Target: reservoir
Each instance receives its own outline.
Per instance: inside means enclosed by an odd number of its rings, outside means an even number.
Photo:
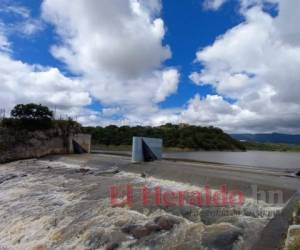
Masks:
[[[187,152],[165,153],[164,157],[168,158],[194,160],[199,161],[221,163],[226,164],[241,165],[264,169],[267,168],[290,171],[296,170],[300,169],[300,153],[284,152],[276,152],[258,151],[236,152],[218,152],[212,151],[208,152],[204,151],[197,151],[195,152]]]

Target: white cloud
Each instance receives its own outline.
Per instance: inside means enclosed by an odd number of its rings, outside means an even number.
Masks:
[[[79,77],[67,77],[57,68],[32,65],[13,59],[10,53],[14,48],[9,42],[8,38],[12,30],[22,30],[22,34],[30,35],[37,32],[40,21],[36,23],[28,9],[21,6],[9,5],[9,9],[0,8],[0,10],[17,16],[24,21],[5,28],[0,34],[0,79],[1,83],[0,106],[8,110],[18,103],[36,102],[44,104],[56,109],[56,115],[64,117],[70,116],[85,124],[107,124],[111,122],[121,124],[141,124],[152,123],[158,113],[171,114],[171,110],[162,111],[158,108],[158,104],[177,91],[180,75],[176,69],[161,66],[165,60],[171,57],[171,52],[168,46],[162,44],[165,32],[164,22],[160,17],[161,0],[146,1],[142,0],[85,1],[77,0],[72,2],[59,0],[44,0],[42,6],[42,13],[44,20],[53,24],[61,41],[51,48],[53,55],[65,63],[68,68]],[[107,107],[102,110],[94,111],[84,107],[92,102],[92,98],[97,99]],[[121,117],[118,121],[111,120],[114,115]]]
[[[88,88],[92,96],[110,109],[116,106],[122,106],[123,114],[141,114],[141,109],[146,114],[157,109],[156,105],[177,91],[179,80],[179,72],[174,68],[167,68],[162,66],[163,62],[171,57],[171,49],[166,45],[162,45],[165,33],[164,21],[160,18],[161,0],[155,0],[148,1],[142,0],[91,0],[87,1],[75,0],[71,3],[67,0],[43,0],[42,11],[44,20],[54,25],[57,33],[61,40],[59,44],[53,46],[51,50],[54,56],[65,63],[71,71],[82,76],[89,83]]]
[[[203,65],[201,72],[193,72],[190,77],[198,85],[211,84],[218,94],[201,97],[197,93],[183,108],[173,109],[160,109],[159,104],[169,96],[177,92],[180,76],[177,69],[163,66],[165,61],[171,57],[171,49],[163,43],[165,32],[165,25],[160,16],[161,0],[91,0],[87,1],[75,0],[71,3],[66,0],[44,0],[42,6],[43,19],[54,26],[60,42],[51,47],[52,54],[66,65],[70,71],[79,77],[67,77],[59,69],[29,64],[13,59],[9,52],[13,49],[6,29],[0,28],[0,107],[10,108],[16,103],[39,102],[56,108],[58,115],[77,117],[78,121],[88,125],[106,125],[113,123],[120,125],[159,125],[168,122],[218,126],[230,132],[246,132],[250,131],[263,132],[275,131],[282,132],[300,132],[300,83],[300,31],[297,26],[300,15],[297,11],[300,6],[281,0],[241,0],[240,14],[244,16],[244,21],[221,36],[211,45],[197,52],[197,61]],[[265,12],[266,4],[278,4],[279,17],[274,17]],[[100,101],[104,106],[103,110],[94,111],[84,107],[92,102],[92,98]],[[9,10],[23,18],[31,13],[22,8]],[[34,34],[36,26],[24,23],[24,34]],[[226,1],[211,1],[211,8],[217,10]],[[233,104],[226,101],[227,97],[236,100]],[[112,118],[119,117],[117,121]]]
[[[252,7],[249,1],[243,1],[245,6],[251,6],[241,11],[245,18],[244,22],[228,31],[217,39],[212,45],[205,48],[197,53],[197,61],[203,65],[203,69],[199,72],[193,72],[190,77],[197,85],[210,84],[215,87],[218,94],[233,98],[238,101],[231,107],[236,107],[240,110],[235,119],[227,119],[218,116],[216,122],[229,129],[265,131],[300,132],[300,100],[299,96],[300,90],[300,43],[300,30],[297,25],[300,17],[297,6],[289,1],[279,1],[279,17],[273,17],[262,10],[262,1],[252,1],[252,4],[260,3]],[[218,111],[211,111],[218,114]]]
[[[203,5],[205,9],[214,10],[218,10],[222,5],[228,1],[229,0],[205,0],[203,4]]]
[[[7,38],[1,31],[1,26],[0,29],[0,52],[9,52],[10,50],[10,46],[11,46]]]
[[[26,36],[30,36],[35,34],[38,32],[43,30],[44,26],[44,24],[38,19],[27,19],[20,23],[15,25],[14,28],[14,30]]]
[[[5,109],[7,115],[14,105],[21,103],[25,103],[34,102],[46,105],[53,109],[57,109],[58,113],[63,114],[68,114],[70,110],[82,107],[91,103],[91,98],[89,93],[86,89],[87,84],[83,79],[66,77],[59,69],[52,67],[44,67],[40,65],[33,65],[14,59],[12,55],[14,50],[14,46],[9,40],[9,36],[12,29],[17,30],[21,28],[17,23],[13,27],[5,23],[0,23],[0,104],[0,108]],[[26,18],[28,22],[32,21],[29,10],[20,6],[9,6],[5,11]],[[22,25],[22,33],[31,34],[34,32],[32,27],[26,30],[25,26],[29,23],[24,22]],[[4,11],[2,10],[0,5],[0,11]]]
[[[42,21],[41,20],[37,18],[33,18],[31,12],[27,7],[17,4],[10,0],[4,0],[4,1],[0,3],[0,14],[3,13],[12,16],[12,18],[7,20],[6,21],[2,26],[3,29],[7,35],[16,34],[23,35],[26,37],[31,36],[42,30],[44,26]],[[0,20],[1,24],[3,22],[0,16]]]
[[[16,16],[20,16],[24,18],[30,18],[31,14],[29,9],[23,6],[14,4],[13,5],[12,1],[8,0],[3,0],[0,4],[0,12],[5,13],[12,14]]]
[[[205,98],[201,99],[200,95],[198,94],[188,102],[188,107],[181,113],[181,118],[184,121],[188,121],[193,124],[212,125],[216,125],[220,118],[220,116],[225,116],[235,114],[235,107],[231,105],[227,102],[220,96],[216,95],[209,95]]]
[[[300,2],[298,1],[287,1],[281,0],[279,3],[279,7],[280,9],[279,14],[275,21],[275,24],[278,29],[280,34],[283,41],[294,46],[300,46],[300,26],[298,25],[300,16],[299,10],[300,8]]]
[[[170,49],[166,46],[162,46],[162,41],[165,32],[163,20],[159,18],[151,18],[155,14],[155,8],[144,8],[141,1],[133,0],[108,0],[102,1],[92,0],[87,2],[79,0],[72,1],[72,5],[66,0],[45,0],[43,4],[43,15],[46,20],[54,24],[58,33],[62,39],[63,44],[58,46],[54,46],[52,50],[53,54],[65,62],[76,73],[81,72],[88,75],[98,74],[105,78],[111,78],[111,75],[123,79],[134,79],[151,70],[159,68],[162,62],[171,56]],[[151,1],[155,3],[160,1]]]
[[[0,82],[1,86],[0,99],[0,107],[9,110],[16,104],[21,103],[36,102],[48,105],[52,108],[56,107],[65,110],[74,107],[79,107],[90,104],[91,100],[89,93],[84,88],[84,83],[79,79],[73,79],[65,77],[57,68],[46,68],[36,65],[29,65],[20,61],[17,61],[11,58],[9,54],[1,52],[0,55]]]
[[[110,117],[114,115],[122,113],[121,112],[121,108],[119,107],[113,107],[111,108],[104,108],[102,109],[102,113],[104,117]]]

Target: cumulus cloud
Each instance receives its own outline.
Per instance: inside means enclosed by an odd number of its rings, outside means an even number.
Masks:
[[[62,40],[62,44],[51,47],[53,55],[64,62],[73,72],[82,74],[90,80],[94,96],[108,104],[111,99],[114,104],[119,98],[121,102],[132,102],[132,95],[137,95],[135,99],[140,99],[138,95],[142,94],[148,100],[160,101],[176,90],[172,81],[165,79],[179,73],[174,73],[175,69],[161,69],[161,64],[171,56],[170,47],[161,45],[165,32],[164,23],[161,18],[156,18],[160,9],[160,1],[156,0],[149,1],[125,0],[108,0],[102,1],[92,0],[87,2],[78,0],[73,1],[71,5],[68,0],[45,0],[43,4],[43,18],[54,25],[58,34]],[[161,92],[157,94],[156,89],[162,84]]]
[[[52,108],[56,107],[65,110],[72,107],[78,107],[88,105],[91,101],[89,93],[84,90],[84,83],[79,79],[73,79],[65,77],[57,68],[47,68],[37,65],[31,65],[12,59],[9,54],[4,53],[0,53],[0,81],[1,85],[0,100],[0,107],[8,109],[8,110],[18,103],[24,103],[33,102],[42,103],[51,107]]]
[[[32,102],[41,103],[48,106],[52,109],[57,111],[57,116],[71,116],[75,117],[83,107],[91,103],[92,99],[86,88],[87,84],[83,78],[77,77],[66,77],[58,68],[52,67],[47,67],[39,65],[33,65],[14,59],[13,55],[15,49],[14,45],[9,39],[12,32],[19,32],[16,34],[33,35],[40,23],[40,21],[33,19],[29,9],[19,5],[15,5],[10,1],[6,1],[0,4],[0,12],[13,15],[16,20],[8,22],[0,19],[0,85],[1,89],[0,94],[0,108],[6,110],[6,116],[14,105],[21,103],[28,103]]]
[[[89,93],[85,90],[86,84],[83,79],[66,77],[59,69],[52,67],[46,67],[39,65],[33,65],[17,60],[12,57],[13,46],[9,41],[6,34],[6,30],[0,27],[0,85],[1,89],[0,94],[0,108],[4,109],[8,112],[15,104],[32,102],[41,103],[47,105],[51,108],[56,109],[61,112],[68,113],[69,109],[84,106],[91,103],[91,98]]]
[[[220,96],[216,95],[209,95],[205,98],[201,98],[199,94],[196,94],[195,97],[190,100],[186,109],[186,110],[182,111],[181,116],[184,121],[188,121],[194,124],[214,125],[218,122],[220,118],[228,115],[232,115],[236,114],[236,107],[233,105],[231,105],[227,102]]]
[[[275,18],[263,10],[262,1],[252,1],[255,4],[241,11],[245,18],[243,23],[231,29],[221,36],[211,45],[197,52],[197,61],[202,64],[203,68],[200,72],[193,72],[189,77],[198,85],[210,84],[215,88],[218,94],[236,99],[236,103],[231,107],[238,107],[240,113],[236,115],[237,119],[231,119],[227,120],[220,116],[216,122],[230,129],[239,128],[239,130],[254,130],[264,132],[276,131],[287,132],[299,132],[300,128],[294,124],[300,124],[300,101],[299,97],[300,89],[300,70],[300,46],[299,42],[300,34],[297,23],[300,18],[297,3],[290,1],[278,1],[278,8],[279,14]],[[245,5],[251,1],[244,1]],[[277,1],[267,1],[273,3]]]
[[[156,105],[177,91],[180,75],[177,69],[163,67],[163,62],[171,57],[171,50],[168,45],[162,45],[165,33],[165,26],[163,20],[159,17],[162,6],[160,0],[106,0],[102,1],[94,0],[87,1],[75,0],[71,3],[66,0],[44,0],[42,6],[42,15],[45,20],[53,25],[61,41],[51,48],[52,55],[65,63],[69,70],[87,80],[89,91],[94,98],[109,108],[104,113],[116,106],[122,106],[122,111],[126,116],[130,113],[140,114],[142,109],[145,114],[157,109]]]
[[[160,0],[126,0],[86,1],[76,0],[71,3],[65,0],[44,0],[42,4],[42,15],[44,20],[54,26],[60,42],[51,47],[52,55],[62,61],[75,77],[66,76],[57,68],[30,64],[13,59],[11,53],[14,49],[9,42],[9,35],[12,30],[22,30],[22,34],[30,35],[36,32],[42,21],[32,18],[30,10],[20,5],[15,5],[8,1],[7,9],[0,6],[0,11],[15,16],[24,22],[10,25],[6,22],[3,30],[0,29],[0,74],[1,88],[0,106],[9,109],[17,103],[36,102],[45,104],[56,109],[57,116],[71,116],[86,124],[107,123],[112,122],[121,124],[126,123],[131,124],[133,118],[135,123],[149,122],[145,114],[159,112],[158,104],[177,91],[180,75],[176,68],[163,67],[163,62],[171,57],[171,49],[162,43],[165,33],[164,21],[159,17],[162,6]],[[92,99],[100,101],[106,107],[101,111],[94,111],[84,107],[92,102]],[[118,115],[119,121],[110,119],[113,115]]]
[[[51,53],[67,67],[74,77],[66,76],[57,68],[30,64],[15,60],[11,54],[13,46],[10,42],[8,28],[0,25],[0,106],[9,108],[18,103],[39,102],[56,108],[57,115],[62,116],[69,115],[86,125],[106,125],[113,123],[120,125],[158,125],[168,122],[218,126],[229,132],[300,132],[300,100],[298,96],[300,92],[300,30],[298,26],[300,4],[291,1],[277,0],[240,0],[240,15],[244,16],[244,21],[217,38],[214,43],[198,51],[195,58],[201,66],[201,71],[191,73],[190,78],[198,85],[211,85],[217,93],[202,97],[198,93],[182,107],[174,109],[161,109],[158,105],[177,91],[181,73],[175,68],[164,66],[164,62],[172,57],[171,48],[163,43],[166,29],[161,17],[162,2],[158,0],[91,0],[87,1],[77,0],[72,1],[62,0],[44,0],[42,4],[42,18],[55,28],[58,42],[51,47]],[[29,23],[24,22],[23,33],[34,34],[36,25],[31,26],[30,11],[12,5],[8,11],[22,18],[29,17]],[[227,1],[215,0],[206,2],[207,7],[214,10],[218,9]],[[85,107],[95,99],[104,106],[103,110],[95,111]],[[267,6],[277,9],[278,16],[269,14]]]

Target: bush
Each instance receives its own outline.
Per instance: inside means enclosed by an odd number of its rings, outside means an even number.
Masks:
[[[81,132],[81,124],[77,123],[79,122],[74,121],[70,118],[67,120],[53,120],[52,123],[54,127],[58,128],[66,134],[69,134],[70,132],[74,133],[78,133]]]
[[[5,118],[4,120],[3,118],[2,125],[3,127],[18,130],[27,130],[31,131],[40,130],[44,130],[49,129],[53,127],[53,123],[52,120],[46,119],[42,120],[30,119],[24,119],[26,118],[21,119],[9,118]]]

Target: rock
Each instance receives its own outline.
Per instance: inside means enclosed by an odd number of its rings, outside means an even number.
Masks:
[[[154,231],[152,231],[145,226],[140,225],[130,224],[125,226],[121,229],[123,233],[129,234],[138,239],[145,237],[151,234]]]
[[[36,139],[39,140],[47,140],[48,138],[46,134],[41,131],[37,131],[33,133]]]
[[[118,173],[121,171],[117,168],[115,169],[113,169],[104,171],[100,171],[93,173],[95,176],[109,175],[111,174],[113,175]]]
[[[40,140],[34,137],[30,139],[27,143],[31,146],[40,147],[42,143]]]
[[[138,226],[139,225],[133,224],[128,224],[130,225],[126,225],[121,228],[121,231],[126,234],[131,234],[132,230]]]
[[[145,226],[147,229],[153,232],[156,232],[161,230],[160,226],[157,224],[153,222],[148,222]]]
[[[234,245],[234,244],[239,238],[242,234],[242,230],[239,228],[227,223],[219,223],[221,224],[216,224],[208,226],[204,231],[202,237],[202,242],[203,246],[209,248],[207,249],[225,250],[229,250],[233,249]]]
[[[114,204],[111,204],[111,207],[114,208],[124,208],[128,206],[128,204],[125,200],[125,203],[123,200],[122,202],[118,202]]]
[[[144,226],[137,226],[139,227],[134,228],[131,234],[136,238],[139,239],[147,236],[151,234],[152,232],[152,231],[148,229]]]
[[[91,170],[86,168],[81,168],[77,170],[74,171],[77,173],[86,174],[90,172],[91,172]]]
[[[146,178],[147,176],[145,172],[142,172],[141,175],[142,178]]]
[[[296,171],[295,175],[299,177],[300,177],[300,170]]]
[[[242,242],[243,246],[247,247],[247,249],[252,249],[254,246],[255,242],[258,242],[261,233],[263,229],[266,225],[268,221],[267,219],[249,217],[245,216],[228,216],[230,217],[225,217],[221,218],[216,222],[219,223],[229,223],[239,228],[243,231],[243,240]],[[243,249],[243,247],[240,248]]]
[[[38,245],[37,245],[31,248],[31,250],[45,250],[48,248],[44,245],[40,244]]]
[[[109,238],[105,237],[105,232],[104,230],[101,230],[97,231],[93,231],[88,233],[86,237],[86,242],[87,246],[91,249],[96,249],[100,248],[103,244],[105,244],[109,242]]]
[[[114,243],[110,243],[106,246],[105,250],[114,250],[118,248],[119,247],[119,243],[117,242],[112,242]]]
[[[154,222],[163,230],[170,230],[174,227],[173,226],[180,223],[180,221],[175,217],[165,215],[154,218]]]
[[[230,216],[226,217],[218,218],[217,223],[228,223],[240,228],[241,229],[246,230],[253,229],[253,231],[256,231],[260,229],[260,230],[265,226],[266,222],[260,218],[256,218],[244,216],[245,217],[239,216]]]

